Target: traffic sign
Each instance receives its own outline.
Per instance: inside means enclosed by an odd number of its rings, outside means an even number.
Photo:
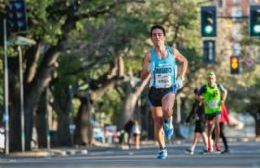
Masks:
[[[216,63],[216,57],[215,42],[214,40],[204,40],[203,43],[203,54],[204,62],[210,64]]]

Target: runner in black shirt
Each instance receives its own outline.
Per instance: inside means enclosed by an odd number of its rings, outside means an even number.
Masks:
[[[186,120],[187,123],[189,123],[191,119],[191,118],[195,118],[195,126],[193,142],[191,147],[187,149],[186,150],[185,152],[192,155],[194,154],[194,152],[199,136],[200,135],[201,135],[204,145],[203,153],[207,151],[207,137],[205,131],[205,122],[204,107],[203,103],[195,99],[194,103],[193,104],[192,109],[189,115]],[[198,89],[195,89],[194,91],[194,95],[196,95],[198,91]]]

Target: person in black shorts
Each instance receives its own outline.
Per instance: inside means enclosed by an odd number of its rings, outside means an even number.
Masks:
[[[211,153],[213,152],[213,147],[212,136],[213,130],[215,127],[215,149],[217,152],[221,152],[221,149],[219,144],[220,128],[221,111],[221,107],[225,102],[227,95],[227,91],[222,84],[218,83],[216,77],[215,73],[211,71],[207,75],[208,83],[201,86],[195,98],[204,103],[205,107],[205,116],[207,125],[208,141],[208,152]]]
[[[207,137],[205,131],[205,125],[204,104],[201,102],[195,99],[194,103],[193,103],[191,112],[190,113],[186,119],[186,123],[189,123],[191,119],[191,118],[195,118],[195,125],[193,141],[191,147],[187,149],[186,150],[185,152],[192,155],[194,154],[195,147],[196,147],[199,136],[201,135],[203,142],[204,146],[203,153],[207,151]],[[194,95],[195,97],[198,91],[198,90],[197,87],[194,91]]]
[[[169,140],[173,137],[174,130],[172,123],[173,110],[176,93],[178,89],[182,88],[188,65],[188,61],[176,48],[166,45],[166,32],[164,28],[160,25],[155,25],[151,28],[150,33],[151,39],[153,43],[153,48],[146,52],[144,59],[143,66],[141,73],[141,80],[143,81],[150,78],[149,90],[149,94],[148,96],[154,123],[154,127],[155,137],[157,141],[159,146],[159,150],[157,156],[158,159],[167,159],[168,153],[166,147],[165,138]]]

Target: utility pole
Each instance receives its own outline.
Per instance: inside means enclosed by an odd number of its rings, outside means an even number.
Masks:
[[[5,155],[9,155],[9,91],[8,68],[7,50],[7,21],[5,17],[3,17],[3,25],[4,47],[4,104],[5,110],[4,114],[5,128]]]

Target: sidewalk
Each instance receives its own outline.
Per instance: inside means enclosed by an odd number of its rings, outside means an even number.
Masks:
[[[98,150],[108,149],[110,148],[122,150],[126,150],[130,149],[122,145],[112,144],[104,144],[101,146],[81,147],[61,148],[41,149],[36,149],[31,151],[21,152],[13,152],[6,156],[2,153],[0,158],[25,158],[50,157],[67,156],[88,155],[89,151]],[[233,142],[247,142],[251,141],[252,142],[259,142],[259,140],[254,138],[228,138],[228,141],[232,143]],[[175,140],[171,143],[179,145],[184,144],[189,144],[193,141],[189,138],[184,140]],[[141,146],[144,147],[148,147],[155,146],[157,142],[150,140],[148,141],[142,141]]]
[[[110,148],[122,150],[128,150],[128,148],[124,148],[124,146],[116,144],[98,144],[94,146],[80,147],[71,147],[44,149],[33,149],[32,151],[18,152],[12,152],[7,156],[4,155],[4,153],[0,153],[1,158],[29,158],[46,157],[65,156],[87,155],[90,152],[88,151],[99,150],[108,149]],[[153,146],[155,145],[155,141],[142,141],[142,146]]]
[[[35,157],[33,158],[42,157],[60,156],[75,155],[86,155],[88,154],[88,150],[85,148],[55,148],[51,149],[38,149],[30,151],[20,152],[12,152],[7,156],[6,156],[3,154],[1,154],[1,158],[26,158],[29,157],[27,158]]]

